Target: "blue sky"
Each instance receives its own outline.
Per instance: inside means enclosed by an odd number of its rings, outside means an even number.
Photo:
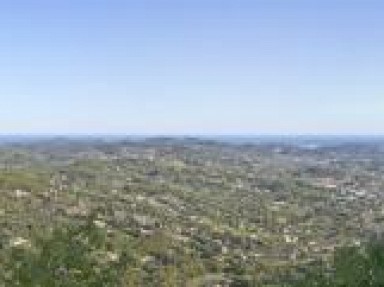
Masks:
[[[31,133],[79,134],[84,133],[143,134],[384,134],[384,1],[356,0],[251,0],[107,0],[5,0],[0,2],[0,134]]]

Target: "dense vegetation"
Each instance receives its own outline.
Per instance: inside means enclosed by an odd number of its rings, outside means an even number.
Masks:
[[[374,240],[361,247],[341,247],[335,254],[331,264],[323,262],[317,266],[313,266],[307,270],[307,273],[303,274],[303,278],[298,280],[291,285],[296,286],[313,286],[336,287],[343,287],[384,286],[384,242]]]
[[[383,244],[371,238],[380,238],[384,220],[384,177],[383,144],[379,142],[347,143],[333,143],[316,148],[287,143],[230,144],[192,139],[155,139],[139,141],[65,140],[61,139],[8,144],[0,146],[0,274],[1,286],[295,286],[383,286]]]

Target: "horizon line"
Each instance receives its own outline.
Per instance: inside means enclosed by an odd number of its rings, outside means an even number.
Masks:
[[[177,138],[182,137],[242,137],[248,138],[261,137],[384,137],[384,133],[366,133],[368,134],[360,133],[89,133],[83,132],[85,133],[0,133],[0,137],[69,137],[173,137]]]

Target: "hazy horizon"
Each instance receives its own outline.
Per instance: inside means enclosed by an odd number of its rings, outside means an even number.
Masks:
[[[80,0],[54,1],[42,0],[32,1],[21,0],[0,2],[0,73],[1,77],[0,96],[2,111],[0,115],[0,134],[83,135],[281,135],[352,135],[373,136],[384,135],[384,36],[383,2],[378,0],[366,1],[326,0],[322,1],[244,0],[237,1],[221,0],[188,0],[100,1]]]
[[[145,134],[133,133],[122,133],[118,134],[106,133],[16,133],[12,134],[0,134],[0,138],[40,138],[58,138],[62,137],[67,138],[84,138],[88,137],[101,138],[105,137],[118,138],[189,138],[240,138],[249,139],[256,138],[314,138],[320,138],[318,139],[327,138],[384,138],[384,134],[313,134],[266,134],[268,133],[260,134],[190,134],[185,134],[179,133],[169,134],[149,133]]]

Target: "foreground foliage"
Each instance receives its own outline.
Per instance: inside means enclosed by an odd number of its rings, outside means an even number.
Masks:
[[[118,286],[129,260],[128,254],[123,254],[118,258],[107,249],[105,232],[91,223],[85,225],[56,228],[49,235],[33,238],[32,242],[21,241],[2,253],[4,262],[2,275],[6,286]]]
[[[325,287],[362,287],[371,286],[375,287],[384,286],[384,241],[374,240],[363,247],[343,247],[337,250],[334,256],[333,264],[329,265],[325,263],[319,265],[319,266],[308,269],[303,279],[292,285],[298,287],[324,286]]]

